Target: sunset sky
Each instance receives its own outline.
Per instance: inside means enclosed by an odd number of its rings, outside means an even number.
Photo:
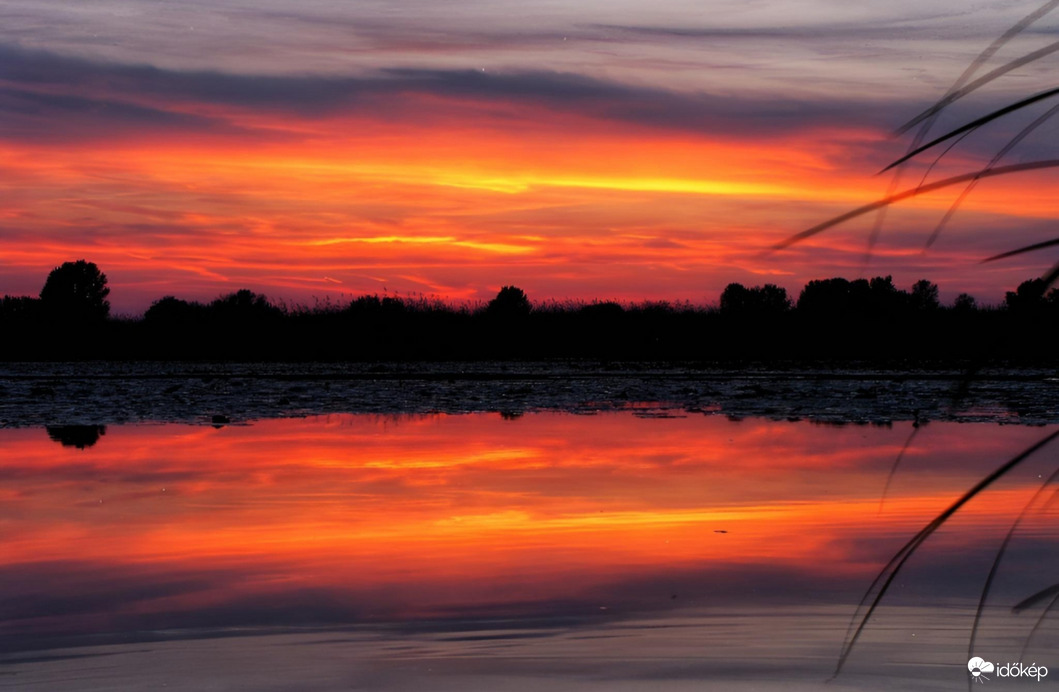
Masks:
[[[891,178],[875,174],[908,146],[890,132],[939,98],[981,50],[1040,2],[847,3],[836,0],[607,2],[365,0],[180,0],[4,0],[0,14],[0,294],[37,294],[50,268],[70,259],[94,260],[109,277],[114,313],[137,314],[162,295],[204,300],[245,287],[294,304],[387,291],[462,301],[488,300],[502,284],[517,284],[534,299],[662,299],[712,303],[728,282],[777,283],[795,291],[812,278],[890,274],[901,288],[924,276],[941,284],[943,300],[967,290],[986,303],[1051,265],[1055,256],[1035,255],[982,267],[979,258],[1055,236],[1059,173],[1046,171],[983,180],[932,249],[921,248],[960,188],[925,196],[892,209],[868,265],[864,265],[871,215],[778,253],[765,250],[785,237],[885,194]],[[936,127],[956,126],[1020,96],[1054,87],[1055,55],[1015,71],[948,110]],[[977,169],[1020,128],[1005,121],[967,138],[930,173],[931,180]],[[994,56],[991,68],[1059,39],[1059,11],[1044,17]],[[1056,121],[1039,129],[1004,159],[1004,164],[1059,157]],[[904,175],[902,187],[917,183],[923,169]]]

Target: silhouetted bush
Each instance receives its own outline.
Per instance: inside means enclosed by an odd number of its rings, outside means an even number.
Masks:
[[[19,323],[24,324],[39,321],[44,313],[40,299],[26,296],[4,296],[0,301],[0,322],[12,325]]]
[[[172,326],[183,327],[200,322],[204,319],[206,312],[206,307],[200,303],[186,301],[170,296],[165,296],[152,304],[144,314],[144,320],[148,325],[157,326]]]
[[[523,317],[529,314],[532,309],[531,303],[523,290],[515,286],[503,286],[494,299],[489,302],[486,308],[486,314],[494,317],[511,318]]]
[[[597,301],[580,307],[578,313],[584,318],[595,321],[618,320],[625,312],[624,308],[618,303],[611,301]]]
[[[222,296],[210,303],[208,307],[211,317],[225,324],[235,324],[244,325],[249,322],[275,321],[283,316],[283,311],[269,303],[268,299],[263,295],[257,294],[247,289],[242,289],[233,293]]]

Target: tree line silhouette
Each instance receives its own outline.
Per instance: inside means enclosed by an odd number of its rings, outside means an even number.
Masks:
[[[432,298],[364,295],[343,304],[281,307],[247,288],[204,303],[167,296],[155,301],[141,318],[111,318],[106,276],[92,263],[81,259],[53,269],[38,297],[4,296],[0,301],[0,358],[7,360],[104,359],[145,360],[448,360],[585,358],[607,360],[776,361],[960,362],[988,358],[1028,362],[1056,361],[1050,342],[1059,330],[1059,293],[1040,279],[1030,279],[1006,294],[1003,306],[980,307],[970,295],[962,294],[950,305],[941,305],[937,284],[920,279],[907,291],[895,286],[890,276],[861,279],[828,278],[808,282],[795,300],[781,286],[728,284],[715,307],[682,303],[552,302],[534,305],[520,288],[506,285],[484,306],[451,305]]]

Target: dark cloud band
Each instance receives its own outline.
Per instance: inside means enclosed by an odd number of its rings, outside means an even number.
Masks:
[[[241,110],[299,118],[313,118],[342,112],[389,120],[431,120],[431,114],[416,104],[418,97],[436,97],[432,109],[444,109],[446,101],[468,102],[487,114],[490,104],[514,104],[634,127],[717,135],[767,137],[811,127],[862,125],[887,127],[912,109],[906,105],[890,103],[866,109],[866,102],[851,99],[813,100],[675,91],[603,80],[579,74],[555,72],[491,72],[474,70],[386,69],[350,77],[245,75],[216,72],[187,72],[99,62],[0,45],[0,135],[28,139],[103,137],[129,129],[171,130],[218,134],[246,132],[237,115]]]

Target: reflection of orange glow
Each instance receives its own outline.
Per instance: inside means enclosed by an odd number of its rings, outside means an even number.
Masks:
[[[881,514],[880,488],[905,431],[854,427],[828,428],[757,421],[734,423],[718,418],[646,420],[627,415],[581,417],[537,414],[511,422],[487,415],[390,420],[355,417],[276,421],[220,429],[175,426],[112,428],[97,445],[84,451],[58,447],[39,431],[4,431],[6,453],[0,467],[8,479],[3,514],[6,567],[69,560],[131,570],[155,564],[177,572],[226,565],[304,584],[365,589],[401,584],[428,592],[447,583],[445,600],[476,599],[472,585],[495,580],[518,583],[518,598],[547,597],[575,583],[585,585],[639,573],[754,564],[866,576],[879,566],[848,552],[858,542],[870,541],[895,548],[975,481],[975,476],[1033,437],[1033,431],[959,430],[935,424],[928,430],[941,454],[912,449]],[[1024,487],[1002,486],[960,512],[959,521],[983,531],[1018,512],[1029,497]],[[428,610],[440,604],[423,595],[417,607]],[[492,592],[490,599],[515,598]]]

